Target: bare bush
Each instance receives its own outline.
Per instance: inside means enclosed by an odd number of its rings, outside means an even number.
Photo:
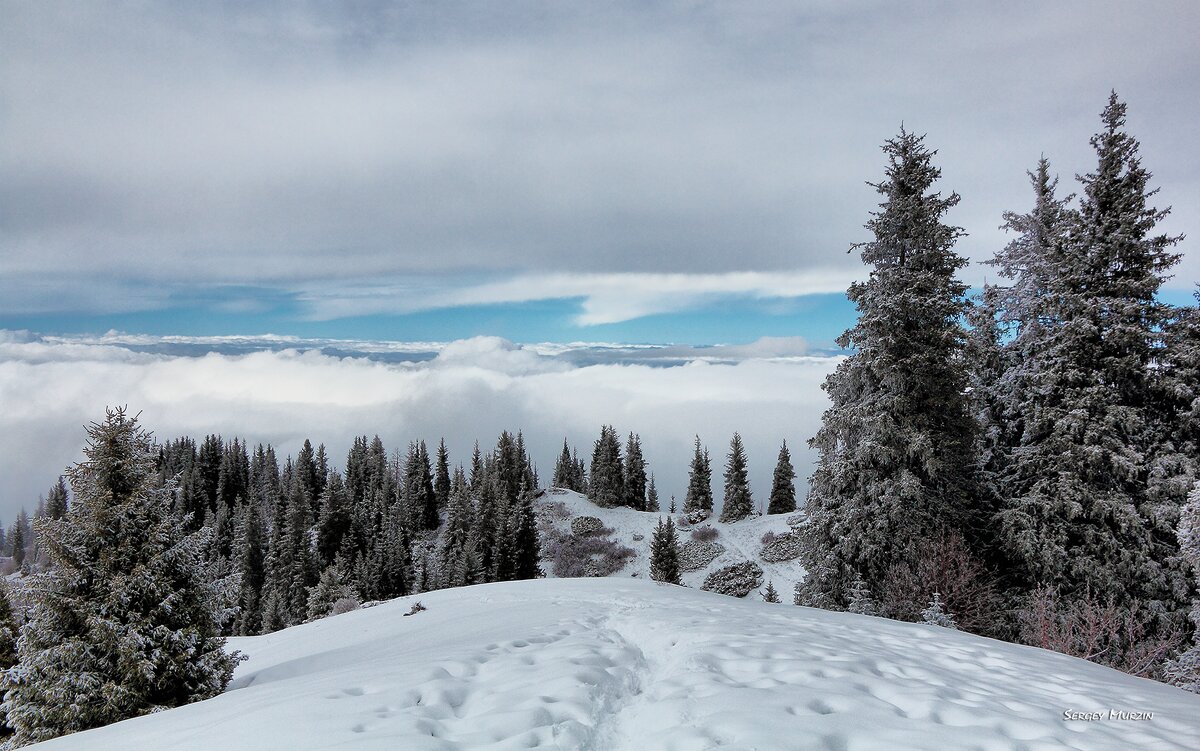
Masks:
[[[608,576],[620,570],[635,555],[635,551],[612,540],[606,536],[590,534],[585,536],[568,535],[555,540],[547,549],[548,557],[553,561],[552,568],[554,575],[561,578],[590,577],[601,577]]]
[[[935,592],[939,593],[944,609],[952,615],[961,630],[984,635],[997,635],[1003,623],[1001,603],[993,579],[979,561],[972,556],[964,540],[956,533],[946,532],[928,545],[914,567],[902,564],[895,565],[888,571],[882,586],[880,607],[882,615],[893,619],[916,622],[922,619],[922,611],[927,607]]]
[[[360,605],[359,601],[353,597],[342,597],[334,602],[330,610],[330,615],[339,615],[359,609]]]
[[[1183,634],[1173,629],[1155,634],[1155,617],[1136,607],[1117,607],[1111,599],[1102,601],[1088,590],[1081,599],[1066,600],[1052,587],[1041,587],[1027,596],[1024,607],[1018,613],[1019,641],[1026,644],[1052,650],[1109,666],[1140,677],[1159,679],[1163,664],[1184,642]]]
[[[691,539],[702,542],[710,542],[714,540],[719,536],[719,532],[716,528],[709,526],[695,529],[691,532]]]

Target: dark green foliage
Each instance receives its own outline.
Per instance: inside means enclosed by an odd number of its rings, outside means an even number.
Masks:
[[[645,511],[654,512],[658,512],[660,508],[658,493],[656,487],[654,475],[651,474],[647,489],[647,493]]]
[[[731,442],[724,475],[724,493],[723,506],[720,518],[720,522],[734,522],[748,517],[753,512],[753,502],[747,474],[747,461],[743,444],[740,435],[735,432]]]
[[[651,538],[650,577],[656,581],[678,585],[682,585],[679,557],[679,542],[673,520],[668,516],[664,521],[661,517]]]
[[[795,470],[792,464],[789,450],[785,441],[781,447],[774,472],[767,513],[773,514],[793,513],[796,509]]]

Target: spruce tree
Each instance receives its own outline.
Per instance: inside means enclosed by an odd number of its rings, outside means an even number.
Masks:
[[[894,568],[914,571],[927,543],[947,527],[973,540],[983,531],[986,515],[976,507],[974,426],[965,397],[966,378],[961,357],[966,338],[961,321],[966,310],[965,287],[954,275],[967,262],[952,250],[963,230],[943,223],[944,216],[960,199],[955,193],[945,197],[931,189],[941,174],[922,138],[904,130],[883,145],[889,162],[884,181],[873,185],[884,199],[866,226],[875,239],[858,245],[863,261],[872,269],[866,282],[853,284],[847,293],[859,311],[858,323],[838,339],[839,345],[852,351],[823,385],[832,403],[811,446],[820,454],[807,501],[808,523],[802,532],[802,560],[809,575],[802,588],[803,603],[840,609],[847,607],[850,585],[857,576],[877,588]]]
[[[235,629],[240,636],[261,634],[264,608],[263,593],[266,582],[266,546],[261,508],[253,504],[246,504],[239,509],[239,555],[237,568],[240,575],[238,600],[239,608]]]
[[[1172,563],[1178,548],[1174,532],[1185,489],[1168,490],[1170,477],[1155,478],[1154,464],[1163,457],[1155,379],[1165,358],[1160,346],[1171,312],[1155,298],[1167,271],[1179,258],[1169,250],[1178,239],[1153,233],[1168,211],[1150,207],[1149,173],[1140,164],[1137,141],[1124,131],[1125,107],[1113,93],[1102,115],[1103,128],[1091,141],[1097,157],[1097,170],[1079,177],[1082,190],[1079,209],[1057,223],[1045,218],[1062,212],[1047,194],[1042,169],[1035,180],[1039,201],[1022,226],[1023,234],[999,260],[1016,266],[1014,310],[1021,314],[1006,384],[1018,397],[1013,413],[1018,425],[1009,431],[1017,438],[998,477],[1002,507],[996,520],[1010,586],[1019,592],[1043,585],[1055,587],[1068,603],[1102,591],[1121,607],[1139,604],[1148,612],[1175,613],[1161,628],[1177,628],[1183,608],[1184,574]],[[1036,352],[1032,366],[1020,362],[1026,352]],[[1173,473],[1192,476],[1182,467]]]
[[[51,489],[46,498],[46,515],[52,519],[59,519],[66,514],[69,506],[65,478],[60,476],[57,482]]]
[[[346,579],[337,564],[326,568],[320,576],[318,582],[310,591],[307,603],[307,620],[312,621],[333,614],[335,604],[342,600],[351,600],[357,602],[359,598],[357,593]]]
[[[748,517],[753,512],[753,502],[747,474],[747,463],[744,446],[739,434],[735,432],[731,441],[724,474],[724,495],[722,511],[720,517],[720,522],[734,522]]]
[[[713,507],[713,498],[711,486],[711,469],[707,449],[702,449],[699,436],[696,436],[694,456],[690,466],[688,487],[683,506],[683,512],[700,520],[710,515]]]
[[[636,510],[646,510],[647,476],[646,469],[647,465],[642,452],[639,436],[630,432],[627,441],[625,455],[624,478],[624,497],[623,504]]]
[[[794,481],[796,476],[787,445],[785,440],[781,447],[774,472],[767,513],[772,514],[793,513],[796,509],[796,494]]]
[[[13,562],[18,569],[22,568],[24,564],[28,542],[27,533],[29,526],[28,518],[23,507],[10,530],[7,541],[11,548],[11,555]]]
[[[442,540],[442,570],[446,574],[448,586],[460,586],[476,582],[468,581],[471,566],[466,557],[475,553],[472,546],[473,538],[472,519],[475,513],[463,471],[460,467],[456,472],[452,485],[446,526]]]
[[[0,582],[0,677],[17,663],[17,643],[18,627],[15,620],[9,596],[9,588],[7,584]],[[0,741],[12,733],[11,729],[8,724],[6,715],[2,704],[0,704]]]
[[[104,422],[90,425],[84,461],[69,472],[75,504],[63,518],[39,523],[52,565],[32,590],[33,609],[18,641],[19,665],[8,672],[4,709],[20,746],[214,696],[225,689],[239,658],[225,653],[217,630],[220,619],[217,590],[202,567],[207,532],[189,535],[170,508],[170,492],[154,488],[156,451],[150,436],[122,409],[112,409]]]
[[[588,498],[601,507],[610,507],[620,505],[625,498],[624,483],[624,468],[619,439],[614,428],[608,425],[603,425],[599,439],[595,442],[591,466]]]
[[[650,575],[653,580],[665,583],[682,585],[679,557],[679,544],[675,526],[673,520],[668,516],[664,521],[661,517],[651,539]]]
[[[1189,616],[1194,630],[1192,645],[1167,663],[1163,672],[1166,681],[1192,692],[1200,694],[1200,595],[1195,595]],[[1200,480],[1194,486],[1182,511],[1178,531],[1178,537],[1182,556],[1193,575],[1193,592],[1200,592]]]
[[[650,512],[657,512],[660,510],[659,505],[659,499],[653,472],[650,476],[647,488],[647,496],[646,505],[644,510]]]
[[[552,479],[552,487],[574,490],[574,477],[575,467],[571,452],[566,439],[564,438],[562,451],[559,456],[556,462]]]
[[[762,594],[763,600],[768,603],[778,604],[780,601],[779,595],[773,585],[773,581],[769,580],[766,589]]]
[[[451,484],[448,452],[443,437],[439,443],[436,460],[434,487],[437,509],[442,510],[448,506]]]

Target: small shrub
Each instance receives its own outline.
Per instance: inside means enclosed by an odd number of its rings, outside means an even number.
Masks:
[[[538,516],[551,520],[562,521],[569,519],[571,515],[569,510],[563,501],[551,501],[539,505],[537,512]]]
[[[555,576],[561,578],[594,577],[606,577],[623,568],[627,561],[635,556],[635,551],[617,543],[605,536],[592,535],[582,536],[569,535],[556,540],[547,550],[548,556],[553,559],[552,569]]]
[[[691,532],[691,539],[696,541],[705,542],[710,542],[716,539],[719,535],[719,531],[715,528],[710,526],[696,529]]]
[[[690,540],[683,545],[680,552],[680,570],[685,571],[693,571],[705,568],[725,551],[724,545],[713,541],[704,541]]]
[[[779,536],[776,532],[772,531],[767,531],[761,536],[761,541],[764,546],[768,545],[772,542]]]
[[[703,590],[736,597],[743,597],[747,594],[761,585],[763,578],[763,570],[756,563],[749,561],[723,567],[709,574],[701,588]]]
[[[711,511],[703,509],[695,509],[685,513],[682,518],[689,524],[698,524],[703,522],[711,516]]]
[[[571,531],[573,535],[580,537],[591,534],[601,533],[605,528],[601,520],[598,518],[590,516],[580,516],[571,520]]]
[[[335,601],[332,606],[330,611],[331,615],[339,615],[356,610],[360,608],[360,603],[356,598],[350,597],[344,597]]]
[[[773,563],[793,560],[799,557],[801,553],[801,545],[800,540],[796,535],[790,533],[774,536],[770,541],[765,543],[760,553],[762,560]]]

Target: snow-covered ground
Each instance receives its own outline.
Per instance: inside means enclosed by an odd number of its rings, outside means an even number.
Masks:
[[[639,749],[810,749],[854,751],[912,749],[1028,749],[1135,750],[1200,748],[1200,697],[1070,657],[929,626],[745,600],[627,577],[528,581],[451,589],[398,600],[263,636],[230,640],[230,646],[248,654],[228,692],[211,700],[49,742],[38,748],[85,751],[167,750],[265,751],[271,749]],[[1109,719],[1112,710],[1153,713],[1152,720]],[[1068,711],[1101,713],[1102,720],[1064,720]],[[416,599],[428,609],[404,618]]]

